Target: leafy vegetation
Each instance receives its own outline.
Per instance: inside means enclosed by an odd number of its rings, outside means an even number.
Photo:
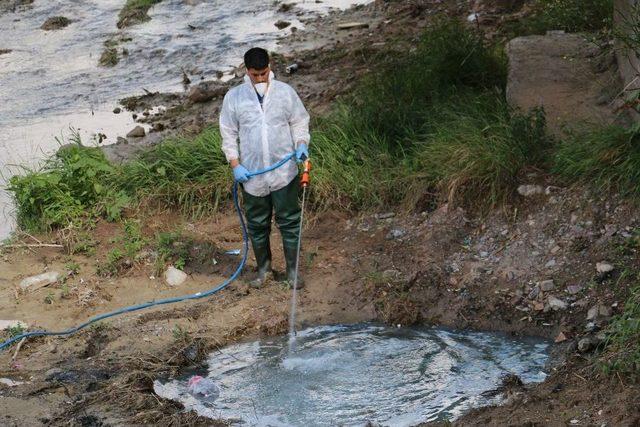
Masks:
[[[76,133],[71,143],[61,148],[54,157],[46,162],[39,172],[11,178],[8,188],[15,196],[18,208],[17,214],[19,223],[27,230],[43,230],[61,227],[88,217],[101,216],[111,220],[119,219],[123,208],[130,202],[127,195],[111,186],[117,169],[108,162],[101,150],[82,146],[79,137]]]
[[[160,274],[168,262],[172,263],[177,268],[182,270],[191,258],[189,248],[192,242],[191,239],[186,238],[179,232],[166,232],[164,233],[159,233],[156,237],[156,243],[158,254],[156,261],[156,274]]]

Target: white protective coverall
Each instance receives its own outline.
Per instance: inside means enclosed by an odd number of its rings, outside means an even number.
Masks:
[[[220,130],[222,137],[222,149],[228,162],[236,158],[250,171],[256,171],[271,166],[293,152],[299,143],[309,144],[309,115],[296,92],[291,86],[275,79],[273,73],[270,73],[268,89],[261,105],[249,76],[245,76],[243,83],[229,90],[224,98],[220,115]],[[252,178],[244,184],[244,190],[254,196],[263,197],[288,185],[298,173],[297,163],[293,160],[275,170]]]

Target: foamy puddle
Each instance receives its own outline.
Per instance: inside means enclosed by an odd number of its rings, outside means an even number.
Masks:
[[[515,339],[497,333],[459,332],[433,328],[391,328],[365,324],[352,326],[327,326],[308,329],[298,333],[297,352],[288,354],[288,337],[245,343],[228,347],[210,356],[207,369],[199,374],[214,380],[221,392],[215,401],[190,394],[187,388],[188,377],[164,382],[156,381],[155,390],[161,396],[182,402],[187,408],[209,418],[233,420],[255,426],[298,426],[361,425],[373,422],[396,426],[408,426],[427,421],[453,419],[469,408],[496,403],[495,398],[483,393],[496,388],[505,374],[517,374],[525,383],[544,381],[548,343],[537,339]]]

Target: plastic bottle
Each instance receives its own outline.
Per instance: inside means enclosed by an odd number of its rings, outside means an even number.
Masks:
[[[195,375],[188,380],[188,389],[189,393],[197,397],[204,397],[210,399],[216,399],[219,395],[220,391],[217,385],[214,381],[209,378],[205,378],[201,376]]]

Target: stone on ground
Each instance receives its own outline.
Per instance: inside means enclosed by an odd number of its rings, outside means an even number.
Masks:
[[[173,287],[182,285],[187,279],[188,275],[182,271],[172,266],[170,266],[166,271],[164,275],[165,280],[167,284]]]
[[[22,280],[19,285],[20,290],[25,291],[33,291],[57,282],[60,276],[60,273],[55,271],[49,271],[51,272],[46,272],[39,275],[29,277]]]

